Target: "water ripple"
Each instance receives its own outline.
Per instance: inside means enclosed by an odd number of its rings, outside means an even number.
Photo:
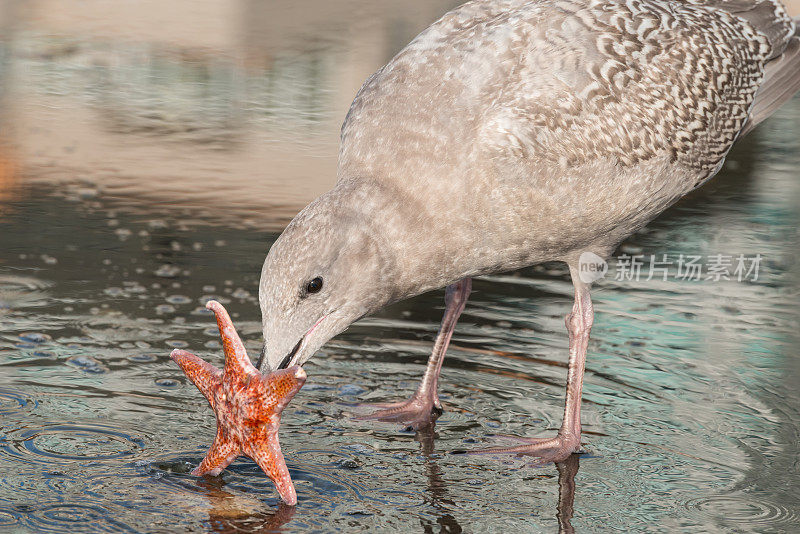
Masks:
[[[796,527],[800,519],[797,510],[793,510],[776,503],[767,501],[751,494],[741,495],[720,495],[696,499],[687,503],[688,508],[701,512],[703,516],[719,516],[723,522],[729,525],[746,525],[749,529],[758,526],[776,528],[783,525],[792,525]]]
[[[26,523],[38,532],[74,532],[76,528],[85,528],[90,524],[92,532],[136,532],[135,530],[113,519],[109,511],[100,506],[70,503],[55,503],[38,506],[28,512],[26,516]]]
[[[424,492],[407,488],[387,487],[366,487],[374,485],[354,475],[352,469],[331,470],[331,463],[319,463],[303,460],[303,465],[288,465],[293,480],[294,480],[300,501],[313,502],[315,507],[320,506],[334,510],[340,502],[369,502],[382,506],[410,508],[424,505],[425,499]],[[203,483],[205,479],[190,475],[191,469],[200,462],[201,458],[182,457],[167,457],[139,464],[154,478],[170,486],[177,486],[195,493],[206,493]],[[220,474],[226,488],[250,495],[266,496],[270,497],[270,505],[276,504],[278,500],[273,484],[255,463],[248,459],[239,459]],[[295,453],[299,462],[304,453],[313,453],[319,451],[299,451]]]
[[[6,416],[27,411],[36,408],[38,404],[36,401],[29,398],[20,392],[14,390],[2,388],[4,389],[0,389],[0,415]]]
[[[5,529],[9,529],[20,523],[20,515],[16,512],[9,508],[0,508],[0,528]]]
[[[4,286],[8,288],[16,287],[14,288],[25,289],[30,291],[39,290],[43,290],[53,286],[53,283],[39,278],[4,274],[0,276],[0,287]]]
[[[19,429],[8,432],[4,441],[0,443],[0,451],[18,458],[29,463],[59,463],[71,461],[105,461],[133,455],[144,448],[144,441],[111,427],[62,424],[54,424],[40,428]]]

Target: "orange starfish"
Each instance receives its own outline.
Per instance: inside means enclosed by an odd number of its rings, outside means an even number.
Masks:
[[[306,372],[299,365],[264,376],[252,364],[225,308],[218,302],[211,300],[205,306],[215,313],[225,355],[225,365],[222,371],[193,354],[178,348],[172,351],[171,357],[208,400],[217,417],[217,432],[212,446],[199,466],[192,471],[193,475],[217,475],[236,458],[243,454],[252,458],[273,481],[282,499],[289,505],[295,505],[297,501],[296,493],[280,447],[277,434],[282,410],[305,383]]]

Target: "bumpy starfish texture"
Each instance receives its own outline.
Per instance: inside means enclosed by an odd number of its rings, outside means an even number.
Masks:
[[[278,430],[282,411],[304,384],[306,377],[305,371],[299,365],[264,376],[252,364],[225,308],[218,302],[211,300],[205,306],[215,313],[225,355],[224,369],[220,370],[188,351],[178,349],[172,350],[171,357],[208,400],[216,415],[217,431],[213,444],[200,465],[192,471],[193,475],[217,475],[241,454],[253,459],[273,481],[282,499],[289,505],[295,505],[297,501],[296,493],[278,441]]]

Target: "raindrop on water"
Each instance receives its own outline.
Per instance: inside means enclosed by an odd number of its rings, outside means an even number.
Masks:
[[[43,343],[51,341],[51,336],[42,333],[34,332],[27,332],[19,335],[19,338],[24,341],[32,343]]]
[[[180,274],[181,270],[178,266],[166,264],[159,266],[159,268],[154,272],[155,276],[163,278],[175,278]]]
[[[85,372],[95,374],[101,374],[107,372],[108,370],[102,363],[93,357],[88,355],[76,355],[67,359],[66,363]]]
[[[176,380],[168,378],[159,378],[154,381],[158,386],[168,388],[172,388],[176,387],[181,383]]]

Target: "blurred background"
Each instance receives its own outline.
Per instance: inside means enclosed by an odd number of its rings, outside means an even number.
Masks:
[[[203,306],[212,297],[230,310],[251,356],[262,344],[257,288],[261,264],[271,243],[296,211],[335,183],[339,127],[360,83],[458,0],[392,0],[0,0],[0,532],[221,532],[314,531],[527,532],[800,532],[800,338],[800,97],[796,97],[734,147],[720,175],[621,245],[624,254],[763,256],[758,280],[679,280],[617,281],[608,277],[592,293],[596,312],[584,389],[583,425],[585,454],[567,464],[532,469],[525,459],[476,457],[457,452],[504,443],[502,435],[549,436],[561,423],[567,355],[564,316],[571,307],[572,288],[564,265],[546,265],[477,280],[444,364],[440,394],[446,410],[434,429],[416,433],[393,425],[354,421],[359,403],[393,401],[412,393],[422,372],[442,314],[442,290],[390,306],[336,337],[306,366],[310,380],[284,413],[280,439],[299,495],[298,509],[281,508],[271,484],[250,460],[239,460],[217,478],[199,479],[188,473],[204,456],[215,426],[206,402],[167,356],[172,348],[187,348],[218,365],[222,361],[216,327]],[[794,16],[800,14],[800,0],[788,0]]]
[[[104,196],[136,205],[146,197],[151,207],[187,206],[200,215],[280,229],[300,208],[334,184],[339,128],[351,101],[363,81],[441,14],[462,2],[455,0],[365,1],[351,0],[231,0],[121,1],[109,0],[1,0],[0,5],[0,92],[3,101],[0,128],[3,168],[0,190],[9,190],[13,175],[24,174],[27,180],[101,190]],[[800,0],[786,0],[791,12],[800,14]]]
[[[359,86],[429,23],[460,2],[452,0],[431,0],[358,2],[354,0],[318,1],[197,0],[168,2],[95,0],[18,2],[2,0],[0,12],[3,108],[4,176],[0,191],[10,189],[11,165],[28,180],[102,190],[103,196],[138,205],[146,197],[152,206],[188,206],[197,214],[279,228],[300,208],[334,184],[339,127]]]

